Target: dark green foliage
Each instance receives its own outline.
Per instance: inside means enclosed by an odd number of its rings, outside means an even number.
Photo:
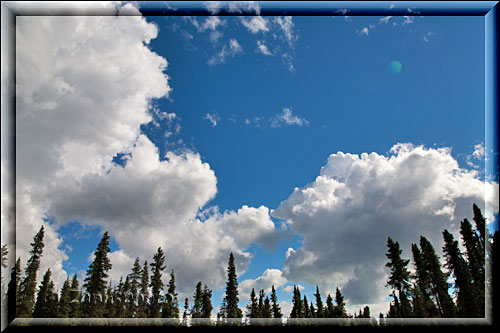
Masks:
[[[334,308],[333,314],[333,318],[346,318],[348,317],[347,313],[345,309],[345,305],[344,298],[339,288],[337,286],[336,290],[335,299],[336,304]]]
[[[103,317],[105,309],[104,308],[106,284],[106,279],[108,276],[107,272],[113,267],[107,255],[110,251],[109,242],[110,237],[107,231],[106,231],[98,245],[97,249],[94,253],[94,259],[87,271],[87,276],[84,281],[85,281],[84,286],[88,295],[88,301],[85,302],[85,315],[90,318],[94,318]]]
[[[211,301],[212,294],[212,290],[210,289],[209,289],[207,285],[205,285],[203,290],[202,299],[202,304],[201,317],[204,318],[210,318],[213,308]]]
[[[60,318],[68,318],[70,317],[71,307],[71,297],[70,293],[71,291],[71,287],[69,277],[64,281],[62,288],[61,289],[59,301],[58,310],[57,316]]]
[[[281,308],[280,307],[278,303],[276,292],[276,291],[273,284],[271,294],[271,299],[272,305],[271,309],[273,316],[273,318],[282,318]]]
[[[333,300],[330,294],[328,294],[327,297],[326,301],[325,318],[333,318],[334,313],[334,309]]]
[[[325,316],[323,305],[321,297],[318,286],[316,286],[316,294],[314,294],[314,295],[316,299],[316,312],[315,317],[318,318],[324,318]]]
[[[414,276],[416,283],[412,291],[414,299],[414,317],[419,318],[426,318],[437,317],[440,315],[437,307],[431,298],[432,293],[430,274],[427,268],[427,266],[420,250],[416,244],[412,244],[412,250],[414,263],[416,272]]]
[[[164,285],[161,278],[162,276],[162,271],[167,267],[163,265],[165,260],[165,256],[160,246],[153,258],[153,263],[149,264],[152,268],[151,273],[152,273],[150,286],[152,295],[150,300],[149,317],[153,318],[157,318],[161,317],[161,306],[160,302],[162,297],[161,294]]]
[[[292,309],[290,314],[290,318],[304,318],[304,306],[300,291],[298,287],[294,286],[293,296],[292,303]]]
[[[258,302],[256,296],[256,294],[254,288],[252,288],[252,290],[250,294],[250,302],[247,306],[247,314],[246,312],[247,317],[252,318],[258,318]]]
[[[165,318],[179,318],[179,313],[178,302],[175,283],[175,278],[174,271],[172,270],[167,292],[165,296],[165,303],[163,304],[162,317]]]
[[[411,317],[411,308],[408,299],[408,291],[410,287],[410,274],[407,268],[409,261],[401,258],[402,251],[397,241],[395,242],[388,236],[387,246],[389,251],[385,254],[390,261],[385,265],[391,270],[391,274],[387,283],[387,285],[393,287],[394,293],[397,291],[399,295],[399,301],[401,305],[401,317],[406,318]]]
[[[202,281],[198,282],[195,289],[195,293],[193,296],[193,306],[191,310],[191,318],[201,318],[202,302]]]
[[[21,260],[19,257],[11,271],[11,277],[7,289],[7,300],[10,307],[16,311],[8,311],[8,322],[10,322],[17,317],[16,314],[18,310],[19,304],[19,285],[21,277]]]
[[[136,316],[138,309],[138,300],[139,290],[141,282],[141,276],[142,270],[140,264],[138,256],[135,261],[130,274],[129,273],[130,285],[129,310],[132,317]]]
[[[480,295],[481,303],[484,304],[485,294],[485,253],[477,234],[472,228],[472,226],[468,220],[464,219],[461,223],[460,228],[460,232],[462,236],[463,243],[466,249],[466,255],[470,274],[472,278],[472,282],[474,287]]]
[[[53,318],[57,317],[58,303],[57,294],[54,289],[54,284],[51,280],[51,272],[49,268],[44,275],[38,293],[33,313],[33,317],[38,318]]]
[[[19,289],[19,297],[17,305],[17,317],[25,318],[26,317],[31,317],[35,300],[36,282],[37,272],[39,268],[44,245],[43,241],[44,235],[44,227],[42,226],[37,234],[35,235],[33,244],[31,242],[32,249],[30,252],[31,257],[28,261],[25,271],[25,278],[20,282]]]
[[[443,231],[443,236],[445,243],[443,247],[443,251],[446,262],[445,266],[452,274],[455,278],[455,286],[457,297],[457,305],[459,317],[471,318],[476,317],[484,317],[484,304],[481,304],[481,296],[473,286],[472,283],[472,278],[468,270],[466,261],[464,259],[460,251],[458,241],[454,240],[453,235],[446,230]]]
[[[138,306],[136,316],[138,318],[146,318],[148,315],[148,309],[149,289],[148,291],[149,283],[149,278],[148,263],[149,262],[145,261],[141,273],[140,288],[138,296]]]
[[[226,287],[225,296],[221,307],[220,316],[222,318],[231,318],[238,319],[242,318],[242,312],[238,305],[239,301],[238,292],[238,285],[233,253],[231,251],[229,258],[227,273],[228,273],[228,279],[226,283]]]
[[[81,311],[82,293],[80,289],[79,282],[77,278],[77,274],[74,274],[71,284],[70,293],[69,291],[70,299],[70,313],[69,317],[74,318],[80,318],[82,315]]]

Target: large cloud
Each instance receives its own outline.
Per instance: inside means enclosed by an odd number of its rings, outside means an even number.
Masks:
[[[110,254],[113,265],[112,279],[128,274],[136,257],[150,262],[159,245],[166,253],[167,273],[174,268],[179,291],[190,293],[199,280],[214,288],[224,286],[229,251],[233,251],[236,258],[238,274],[242,274],[248,267],[252,255],[244,250],[251,242],[270,246],[278,235],[266,207],[255,208],[244,206],[237,211],[218,212],[217,206],[206,208],[203,218],[199,213],[217,193],[217,179],[207,163],[203,163],[198,153],[189,150],[160,156],[157,147],[140,130],[140,126],[152,121],[151,99],[168,97],[170,89],[166,73],[167,61],[146,46],[158,34],[158,27],[139,16],[29,17],[18,17],[16,28],[17,102],[17,143],[16,147],[17,167],[17,253],[26,263],[30,242],[42,223],[46,228],[46,246],[41,269],[51,268],[58,287],[66,276],[61,264],[67,257],[61,246],[62,238],[57,233],[57,227],[69,221],[98,225],[109,231],[121,248]],[[135,9],[128,3],[117,12],[133,13]],[[112,159],[118,154],[123,154],[124,163],[115,164]],[[248,229],[257,230],[254,234],[241,232]],[[49,225],[44,218],[54,221]],[[163,278],[168,282],[168,273]]]
[[[340,152],[331,155],[315,181],[302,188],[298,188],[271,213],[274,217],[286,219],[294,232],[304,238],[301,248],[289,249],[283,268],[283,276],[292,281],[302,281],[323,286],[322,290],[332,290],[334,285],[340,286],[350,304],[372,304],[383,301],[388,294],[384,286],[387,280],[386,261],[386,244],[388,236],[401,243],[404,258],[411,258],[410,243],[418,243],[420,234],[426,236],[440,253],[442,245],[442,231],[446,228],[458,237],[459,221],[466,217],[471,218],[473,201],[484,211],[485,203],[494,207],[494,212],[498,212],[498,183],[485,183],[478,179],[476,171],[470,171],[460,168],[456,160],[452,157],[450,149],[429,149],[409,144],[397,144],[391,150],[390,157],[374,153],[357,155]],[[492,212],[486,212],[491,223]]]

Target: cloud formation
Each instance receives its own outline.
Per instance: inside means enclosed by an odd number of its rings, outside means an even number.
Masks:
[[[294,126],[292,125],[301,126],[308,126],[309,123],[307,119],[301,118],[297,116],[292,114],[292,112],[290,108],[286,107],[282,109],[282,112],[276,115],[271,119],[271,123],[270,126],[274,128],[278,127],[287,126]]]
[[[403,257],[411,258],[410,243],[417,243],[420,235],[427,237],[438,250],[442,247],[441,233],[445,228],[456,235],[460,220],[466,217],[471,219],[473,202],[481,208],[490,222],[494,219],[492,213],[498,212],[498,183],[486,183],[477,178],[477,172],[461,169],[448,148],[430,149],[409,144],[396,144],[387,157],[376,153],[358,155],[340,152],[330,155],[326,165],[322,167],[319,176],[311,183],[302,188],[298,188],[272,212],[272,216],[286,220],[292,230],[303,238],[302,246],[296,249],[289,249],[283,268],[283,276],[290,281],[305,281],[331,293],[335,285],[339,286],[350,304],[370,304],[383,302],[388,293],[384,288],[387,278],[385,263],[386,244],[388,236],[400,242],[403,250]],[[492,205],[494,212],[484,212],[485,204]]]

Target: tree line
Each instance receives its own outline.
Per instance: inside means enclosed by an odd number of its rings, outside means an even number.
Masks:
[[[160,246],[150,263],[136,259],[128,275],[113,286],[108,279],[112,265],[108,257],[110,235],[105,231],[94,253],[94,259],[88,269],[82,286],[75,274],[65,280],[59,293],[55,289],[50,268],[44,273],[41,283],[37,289],[36,282],[44,246],[44,227],[42,226],[31,243],[30,257],[21,276],[21,258],[15,262],[6,291],[2,280],[2,302],[9,305],[8,322],[16,318],[171,318],[170,324],[187,326],[196,325],[243,324],[243,311],[239,307],[238,284],[233,253],[229,255],[225,293],[215,324],[210,320],[213,310],[211,289],[200,281],[196,285],[191,304],[186,297],[182,309],[176,291],[174,270],[171,270],[169,283],[165,286],[162,280],[162,275],[165,269],[165,254]],[[398,318],[485,318],[486,288],[492,286],[492,277],[486,278],[486,264],[492,265],[497,249],[494,242],[498,237],[498,231],[492,236],[486,230],[486,221],[478,207],[474,203],[473,208],[475,229],[467,219],[461,220],[460,229],[464,254],[460,248],[460,244],[446,229],[442,232],[444,240],[443,250],[445,271],[442,270],[440,258],[432,245],[425,237],[421,236],[419,245],[411,244],[414,272],[409,272],[410,259],[403,259],[399,243],[388,237],[387,267],[391,271],[387,284],[392,290],[388,313],[380,315],[377,323],[370,313],[370,308],[366,306],[357,313],[348,314],[345,308],[344,297],[337,286],[334,297],[328,294],[324,303],[317,285],[313,301],[309,302],[306,295],[301,295],[299,287],[294,285],[291,310],[286,323],[303,323],[310,319],[333,318],[346,325],[353,324],[353,319],[368,319],[370,324],[385,324],[385,319]],[[254,325],[282,324],[283,314],[273,285],[269,296],[263,289],[257,292],[252,288],[246,311],[247,324]],[[2,245],[2,267],[6,267],[7,247]]]

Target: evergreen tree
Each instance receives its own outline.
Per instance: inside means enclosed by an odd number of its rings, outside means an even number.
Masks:
[[[164,285],[161,278],[162,276],[162,271],[167,267],[163,265],[165,260],[165,256],[160,246],[153,258],[153,263],[149,264],[152,268],[151,273],[152,273],[150,286],[152,287],[151,291],[152,293],[150,301],[150,312],[149,316],[152,318],[157,318],[161,317],[161,312],[160,314],[161,306],[160,302],[161,300],[161,293]]]
[[[136,315],[137,318],[146,318],[148,315],[148,309],[149,289],[148,291],[149,285],[149,279],[148,262],[145,260],[141,274],[140,288],[138,298],[138,307]]]
[[[326,318],[333,318],[334,310],[333,299],[329,293],[327,296],[326,302],[325,317]]]
[[[54,318],[57,316],[58,304],[57,295],[54,289],[54,284],[51,280],[51,272],[50,267],[44,275],[38,293],[36,301],[33,312],[33,317],[38,318]]]
[[[412,290],[413,296],[414,317],[419,318],[424,318],[439,317],[439,311],[431,297],[433,294],[432,290],[430,274],[427,268],[427,265],[420,250],[416,244],[411,245],[415,269],[415,273],[414,277],[416,280],[416,284]]]
[[[210,323],[210,319],[213,308],[211,301],[212,295],[212,290],[208,288],[209,287],[205,284],[202,295],[202,302],[201,317],[207,319],[209,319],[204,321],[205,325],[211,324]]]
[[[459,248],[458,241],[454,240],[453,235],[446,230],[443,231],[443,236],[445,243],[443,247],[443,251],[446,261],[445,267],[452,273],[455,278],[455,286],[457,297],[457,302],[458,314],[462,317],[470,318],[475,317],[484,317],[484,304],[479,303],[481,302],[480,295],[473,286],[471,281],[471,277],[464,259]]]
[[[109,243],[110,236],[106,230],[94,254],[94,259],[87,271],[87,276],[84,281],[85,281],[84,286],[88,295],[88,304],[86,304],[86,316],[92,318],[103,317],[106,285],[106,279],[108,276],[107,272],[113,267],[107,255],[110,252]]]
[[[265,299],[264,300],[264,305],[262,311],[262,318],[272,318],[272,314],[270,301],[268,296],[266,295]]]
[[[228,279],[226,285],[226,289],[220,314],[221,318],[229,319],[232,318],[234,322],[239,323],[239,321],[242,317],[242,312],[238,305],[239,301],[238,292],[238,285],[233,253],[231,251],[229,258],[227,273],[228,273]]]
[[[168,286],[167,294],[165,296],[165,301],[162,313],[163,318],[174,318],[178,319],[179,315],[178,301],[177,296],[175,282],[174,270],[172,269],[171,273],[171,277]]]
[[[499,301],[500,296],[499,293],[500,288],[500,284],[498,280],[500,278],[499,271],[499,266],[500,254],[499,250],[500,232],[499,230],[495,230],[492,238],[491,251],[492,251],[491,256],[491,267],[493,268],[491,274],[493,282],[492,287],[492,313],[498,313],[500,304]],[[498,316],[493,316],[493,325],[498,326]]]
[[[250,294],[250,302],[247,306],[247,311],[246,316],[250,318],[250,324],[253,324],[254,322],[253,318],[258,318],[258,302],[256,296],[256,294],[254,288],[252,288],[252,290]]]
[[[294,286],[294,289],[292,303],[292,309],[290,314],[290,318],[304,318],[304,307],[303,302],[299,288],[296,286]]]
[[[304,318],[312,318],[313,315],[314,317],[314,312],[311,316],[311,314],[308,301],[306,296],[305,293],[303,298],[304,312]]]
[[[333,318],[346,318],[348,317],[347,313],[345,309],[345,305],[344,298],[338,287],[336,289],[335,300],[336,304],[334,308],[333,314]]]
[[[473,206],[473,219],[475,223],[476,227],[476,229],[479,233],[479,237],[480,243],[484,253],[485,245],[485,241],[487,240],[486,221],[486,220],[482,214],[482,213],[478,206],[474,203]]]
[[[25,277],[21,282],[19,288],[19,300],[17,312],[17,316],[23,318],[31,316],[35,302],[36,282],[37,272],[39,268],[44,245],[43,241],[44,235],[44,227],[42,225],[38,233],[35,235],[33,244],[31,242],[32,249],[30,252],[31,257],[28,261],[25,271]]]
[[[276,292],[276,291],[273,284],[271,294],[271,299],[272,305],[271,309],[273,316],[273,318],[282,318],[281,308],[280,307],[278,303]]]
[[[387,285],[392,287],[394,291],[398,291],[401,305],[401,316],[406,318],[411,316],[411,308],[407,297],[410,286],[409,279],[410,281],[410,274],[407,268],[409,261],[401,258],[402,251],[397,241],[395,242],[388,236],[387,246],[389,251],[385,254],[390,261],[385,265],[391,270],[391,274],[387,283]]]
[[[70,310],[69,317],[74,318],[79,318],[82,316],[81,311],[81,306],[82,294],[80,290],[79,283],[77,276],[77,274],[74,274],[71,284],[69,295],[70,295]]]
[[[188,321],[189,311],[188,313],[189,306],[189,302],[187,296],[185,299],[184,308],[182,324],[184,326],[188,326]]]
[[[130,274],[129,273],[130,283],[130,292],[129,311],[132,317],[136,316],[138,309],[138,299],[139,291],[141,280],[141,276],[142,270],[140,264],[138,256],[135,261]]]
[[[485,294],[485,258],[484,247],[482,247],[478,236],[467,219],[465,219],[461,222],[460,231],[462,237],[463,243],[466,249],[466,254],[469,270],[473,280],[473,285],[481,297],[481,303],[484,304]]]
[[[117,313],[119,309],[118,300],[118,295],[117,291],[112,285],[111,281],[109,281],[106,291],[105,308],[103,312],[103,317],[109,318],[113,318],[118,317]]]
[[[71,298],[70,291],[71,287],[69,277],[67,277],[67,278],[64,282],[60,293],[58,309],[58,313],[57,313],[59,318],[68,318],[70,317],[71,307]]]
[[[420,239],[420,244],[423,258],[429,273],[433,292],[436,297],[437,303],[440,310],[441,317],[450,318],[456,317],[456,307],[448,293],[449,286],[446,280],[446,275],[442,272],[438,255],[436,254],[433,246],[425,237],[421,236]]]
[[[202,302],[203,302],[202,297],[203,292],[202,289],[202,281],[198,282],[195,289],[195,293],[193,296],[193,306],[191,310],[191,318],[195,319],[200,318],[201,318]]]
[[[7,267],[7,261],[8,249],[6,244],[3,244],[1,248],[1,265],[2,269]],[[3,274],[1,269],[0,271],[0,275],[1,293],[1,301],[4,302],[6,298],[6,290],[3,279]]]
[[[316,286],[316,294],[313,295],[316,297],[316,318],[323,318],[325,317],[323,304],[322,301],[318,286]]]
[[[11,271],[11,277],[8,285],[7,292],[7,299],[9,306],[15,311],[8,311],[8,315],[7,319],[9,323],[17,317],[16,313],[19,313],[19,285],[21,278],[21,260],[19,257]]]

